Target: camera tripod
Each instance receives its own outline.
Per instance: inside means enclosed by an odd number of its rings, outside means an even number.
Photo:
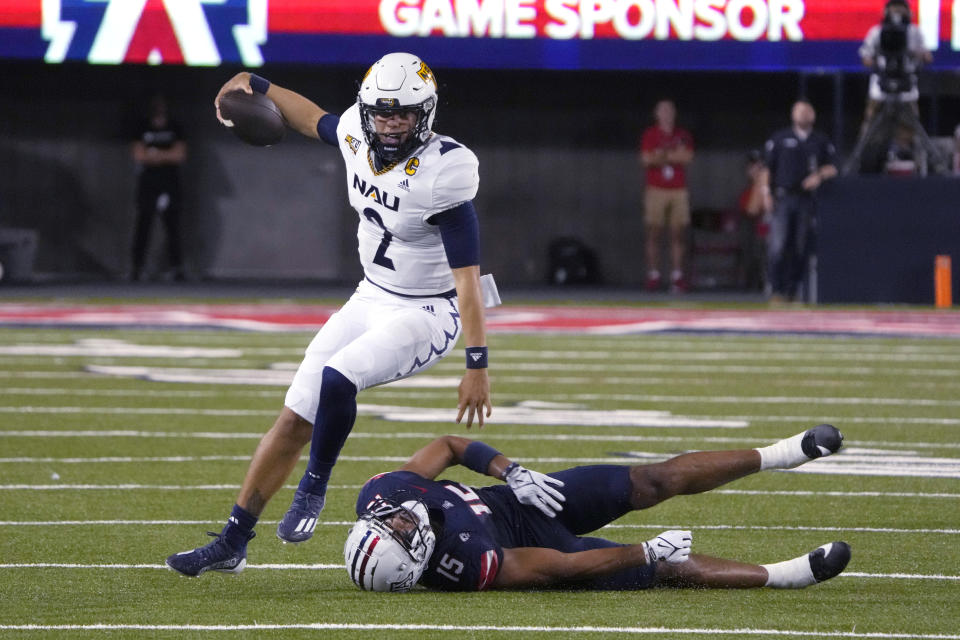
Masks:
[[[888,144],[895,134],[898,126],[904,126],[911,130],[915,138],[914,147],[919,140],[924,155],[918,159],[919,174],[925,176],[929,173],[942,174],[947,172],[947,166],[940,152],[925,131],[916,113],[913,103],[901,100],[899,95],[893,94],[884,97],[880,108],[874,115],[866,130],[861,135],[844,168],[844,174],[860,173],[863,163],[864,151],[872,147]]]

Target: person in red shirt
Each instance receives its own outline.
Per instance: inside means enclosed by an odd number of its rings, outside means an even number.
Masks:
[[[672,292],[685,292],[689,287],[684,275],[683,268],[687,245],[687,233],[690,222],[690,210],[685,169],[694,157],[693,138],[689,132],[676,126],[676,106],[672,100],[665,99],[658,102],[654,109],[655,124],[644,131],[641,140],[640,150],[641,162],[646,172],[646,183],[644,206],[647,274],[645,287],[648,291],[661,288],[660,261],[660,247],[665,226],[669,223],[672,267],[671,288]]]

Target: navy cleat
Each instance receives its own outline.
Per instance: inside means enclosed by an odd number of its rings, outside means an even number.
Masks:
[[[838,541],[823,545],[808,554],[811,572],[817,583],[828,580],[838,575],[845,569],[851,558],[851,548],[846,542]]]
[[[188,551],[173,554],[166,559],[166,565],[171,569],[183,575],[190,577],[197,577],[206,571],[210,570],[233,574],[240,573],[246,567],[246,543],[256,535],[251,531],[248,537],[239,548],[230,544],[222,533],[208,532],[207,535],[215,537],[215,540],[204,546]]]
[[[312,536],[317,524],[319,515],[325,505],[325,496],[313,494],[299,489],[296,492],[290,508],[279,523],[277,529],[277,537],[285,543],[299,543],[309,540]]]
[[[843,436],[841,432],[833,426],[828,424],[820,424],[810,429],[805,432],[801,441],[801,447],[803,452],[808,458],[813,459],[830,455],[837,452],[841,448],[843,440]]]

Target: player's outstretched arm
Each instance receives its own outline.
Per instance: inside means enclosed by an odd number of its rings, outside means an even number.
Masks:
[[[465,341],[469,359],[471,349],[486,349],[485,317],[480,282],[479,265],[452,268]],[[471,428],[475,414],[480,428],[484,425],[484,414],[489,417],[492,410],[489,379],[486,366],[486,358],[484,354],[481,368],[470,368],[470,362],[458,388],[457,423],[461,421],[465,413],[467,417],[467,428]]]
[[[446,435],[438,438],[416,452],[399,470],[414,472],[427,479],[435,479],[446,469],[452,466],[463,465],[469,468],[474,468],[465,462],[468,447],[473,443],[484,444],[466,438],[450,435]],[[481,473],[499,479],[511,462],[509,459],[498,452],[493,451],[493,457],[486,456],[473,466],[486,463],[486,467],[482,470],[474,469]]]
[[[317,123],[327,112],[311,101],[298,93],[271,83],[265,93],[279,108],[289,126],[307,137],[318,138]],[[235,90],[239,90],[249,93],[254,93],[251,84],[251,74],[247,72],[240,72],[225,83],[218,93],[215,99],[218,120],[223,121],[219,108],[221,96]]]
[[[504,548],[501,566],[492,586],[496,589],[515,589],[543,587],[567,583],[574,583],[604,577],[614,573],[647,564],[646,553],[641,544],[628,546],[604,548],[572,553],[566,553],[552,549],[535,547]]]
[[[594,549],[579,552],[567,553],[548,548],[530,547],[503,549],[503,561],[492,587],[502,589],[515,589],[574,583],[608,576],[621,571],[660,561],[675,564],[687,561],[690,553],[691,535],[689,531],[667,531],[642,544]]]
[[[435,440],[415,454],[400,470],[410,471],[432,480],[450,466],[462,465],[472,470],[505,481],[520,503],[535,507],[549,517],[555,517],[557,512],[562,510],[565,497],[559,489],[564,486],[564,482],[556,478],[528,469],[510,460],[498,451],[485,443],[455,436],[444,436]]]

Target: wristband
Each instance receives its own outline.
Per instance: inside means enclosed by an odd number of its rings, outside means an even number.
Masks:
[[[515,462],[511,462],[508,466],[504,468],[503,472],[499,475],[501,480],[505,481],[511,472],[519,466],[519,464]]]
[[[481,347],[466,347],[466,369],[486,369],[488,366],[488,348],[485,346]]]
[[[480,474],[487,474],[490,463],[500,452],[484,442],[476,441],[472,441],[465,449],[462,460],[462,464],[468,468]]]
[[[251,88],[255,93],[266,94],[271,84],[269,80],[252,73],[250,75],[249,83]]]

